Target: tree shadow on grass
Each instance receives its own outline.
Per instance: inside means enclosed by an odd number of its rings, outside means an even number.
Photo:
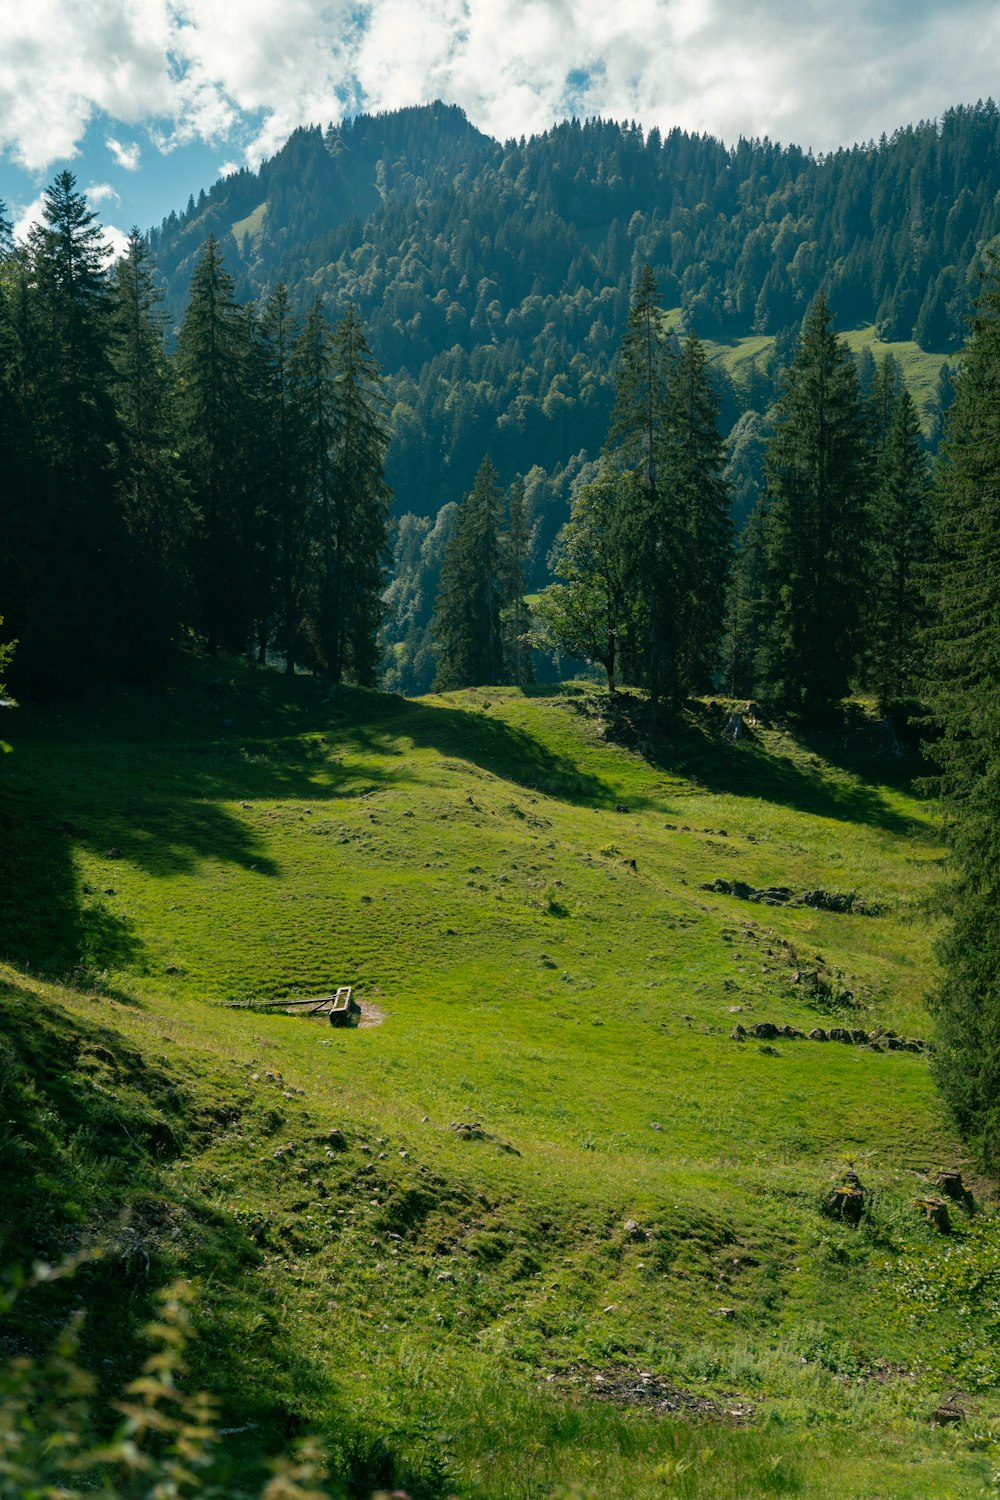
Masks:
[[[86,986],[103,983],[106,970],[141,969],[144,955],[138,933],[121,909],[115,873],[128,864],[158,878],[188,873],[204,862],[233,866],[269,880],[281,874],[253,812],[256,805],[292,801],[315,805],[367,795],[412,780],[408,744],[455,756],[526,789],[589,805],[612,803],[613,789],[525,731],[473,709],[412,702],[387,695],[239,669],[220,688],[194,666],[172,691],[108,689],[98,705],[75,703],[21,711],[16,756],[7,758],[0,784],[0,957],[39,975]],[[98,869],[84,881],[76,857],[83,850]]]
[[[206,861],[236,866],[268,879],[280,874],[259,832],[238,806],[263,800],[316,799],[355,793],[361,788],[354,768],[329,764],[328,746],[304,740],[296,703],[255,713],[246,694],[240,724],[231,709],[225,725],[206,713],[197,683],[167,717],[155,693],[108,696],[111,709],[96,720],[94,709],[73,703],[21,711],[15,754],[6,758],[0,781],[0,958],[44,977],[85,985],[107,970],[142,966],[143,947],[130,919],[120,909],[115,873],[129,863],[157,877],[185,873]],[[98,873],[85,882],[76,858],[82,850],[98,859]],[[365,768],[366,786],[393,778]]]
[[[607,730],[608,740],[640,753],[655,769],[674,773],[713,793],[757,798],[815,816],[877,827],[896,834],[927,834],[926,824],[895,809],[880,792],[880,785],[909,789],[914,767],[895,758],[875,755],[863,746],[854,752],[845,732],[790,732],[796,752],[783,754],[754,733],[735,742],[723,734],[726,716],[720,705],[695,703],[673,718],[653,713],[646,699],[624,694],[608,707]]]
[[[0,781],[0,956],[41,975],[87,984],[108,971],[142,967],[142,943],[120,904],[115,877],[120,861],[163,878],[192,871],[202,862],[234,866],[269,880],[280,875],[253,809],[292,800],[320,805],[402,785],[418,774],[406,759],[409,745],[471,764],[514,785],[577,805],[612,807],[620,790],[525,729],[471,705],[418,701],[237,668],[222,687],[196,662],[165,689],[107,691],[97,706],[80,703],[21,712],[15,756],[6,757]],[[589,686],[543,684],[523,695],[564,699],[573,712],[601,715],[608,740],[641,753],[651,767],[685,777],[710,791],[759,798],[812,814],[906,833],[924,826],[893,809],[862,767],[850,767],[844,736],[799,736],[791,754],[777,753],[758,742],[725,743],[720,714],[701,704],[674,722],[656,720],[644,698],[629,693],[613,699]],[[662,796],[630,793],[630,805],[662,810]],[[88,886],[77,865],[80,850],[91,856]],[[879,766],[882,782],[896,766]]]
[[[364,731],[355,726],[347,731],[367,749],[385,754],[385,731],[391,726],[419,748],[458,758],[517,786],[574,804],[612,805],[618,794],[606,781],[579,766],[570,756],[557,752],[525,730],[476,709],[383,696],[380,701],[366,693],[364,703],[370,726]],[[553,696],[551,685],[544,696]]]

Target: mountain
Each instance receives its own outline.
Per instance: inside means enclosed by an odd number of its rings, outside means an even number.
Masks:
[[[705,136],[600,120],[565,122],[540,135],[500,145],[473,128],[460,109],[440,103],[296,131],[273,160],[221,180],[150,234],[175,322],[181,316],[192,267],[209,232],[219,237],[243,296],[259,296],[281,279],[301,307],[320,292],[335,306],[356,301],[388,379],[394,437],[389,472],[399,510],[429,515],[463,494],[487,448],[505,480],[536,465],[549,472],[599,448],[610,407],[609,375],[635,270],[648,260],[680,324],[719,342],[769,334],[783,350],[815,291],[822,286],[843,329],[872,324],[878,339],[912,341],[941,358],[959,348],[984,249],[1000,236],[1000,111],[991,100],[823,157],[760,139],[729,146]],[[766,380],[735,391],[722,376],[730,423],[749,405],[761,411],[773,393]]]

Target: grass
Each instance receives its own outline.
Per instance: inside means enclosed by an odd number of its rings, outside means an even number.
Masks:
[[[890,353],[898,362],[908,390],[915,403],[923,427],[927,432],[931,422],[938,378],[942,365],[956,356],[954,350],[950,355],[926,351],[912,341],[882,341],[877,338],[873,324],[840,332],[849,347],[856,356],[867,348],[876,359]],[[723,341],[704,341],[710,359],[719,361],[731,377],[738,377],[742,368],[768,354],[774,343],[773,335],[752,335]],[[664,326],[672,330],[680,328],[681,309],[672,309],[664,315]]]
[[[773,729],[748,746],[725,745],[710,704],[665,735],[652,730],[638,698],[614,712],[593,685],[467,691],[413,702],[191,660],[168,687],[22,711],[0,783],[0,1014],[10,1054],[6,1087],[21,1184],[3,1254],[54,1254],[88,1236],[113,1241],[85,1291],[98,1313],[92,1353],[116,1380],[139,1356],[112,1315],[125,1287],[138,1320],[156,1283],[179,1268],[198,1279],[199,1379],[219,1390],[229,1426],[259,1425],[232,1440],[236,1462],[252,1467],[262,1446],[306,1427],[324,1432],[351,1493],[401,1482],[417,1497],[664,1496],[972,1497],[989,1493],[997,1383],[993,1307],[974,1290],[1000,1253],[998,1222],[986,1211],[940,1240],[911,1206],[935,1169],[961,1160],[919,1054],[781,1039],[771,1050],[729,1039],[736,1020],[930,1030],[922,1001],[933,976],[929,906],[943,860],[932,807],[908,790],[912,766],[878,759],[867,730],[805,740]],[[320,992],[342,982],[384,1013],[384,1025],[349,1032],[245,1008],[252,1001]],[[855,892],[885,908],[879,917],[757,906],[701,888],[716,878]],[[598,1399],[624,1372],[685,1393],[694,1418]],[[857,1231],[819,1213],[830,1180],[850,1162],[869,1188],[869,1212]],[[930,1428],[928,1414],[951,1388],[969,1391],[970,1421],[955,1431]],[[853,996],[830,1015],[793,976],[808,967]],[[36,1302],[22,1337],[37,1340],[56,1316]]]

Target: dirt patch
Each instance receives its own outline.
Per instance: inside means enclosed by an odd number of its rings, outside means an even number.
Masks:
[[[672,1385],[662,1378],[650,1372],[618,1366],[596,1370],[579,1367],[568,1373],[568,1383],[596,1398],[616,1405],[640,1408],[657,1415],[678,1415],[700,1420],[742,1424],[752,1421],[755,1416],[755,1407],[741,1395],[726,1393],[713,1397],[705,1393]]]
[[[381,1008],[370,1001],[364,1000],[357,1000],[361,1013],[358,1028],[367,1028],[381,1025],[386,1020],[386,1014]]]

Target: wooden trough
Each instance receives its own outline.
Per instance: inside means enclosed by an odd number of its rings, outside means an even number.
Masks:
[[[354,1000],[351,986],[339,986],[335,992],[306,999],[290,999],[258,1003],[251,1008],[261,1011],[310,1016],[328,1016],[331,1025],[336,1027],[355,1026],[361,1017],[361,1006]]]

